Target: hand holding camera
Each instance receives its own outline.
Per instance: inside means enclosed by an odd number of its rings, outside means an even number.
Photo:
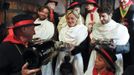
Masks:
[[[31,75],[36,74],[36,72],[40,71],[40,68],[32,69],[28,69],[28,63],[25,63],[22,68],[21,74],[24,75]]]
[[[93,49],[96,45],[108,45],[110,48],[115,49],[116,47],[116,45],[113,39],[109,39],[101,40],[97,40],[93,39],[90,44],[90,45]]]
[[[28,62],[28,67],[29,69],[38,68],[43,65],[45,65],[50,61],[54,58],[52,57],[54,57],[61,51],[66,51],[70,52],[70,50],[74,49],[75,46],[71,45],[67,43],[65,43],[61,41],[58,41],[51,40],[43,42],[40,43],[36,43],[34,40],[33,45],[32,43],[28,49],[27,47],[27,50],[23,53],[23,57],[26,62]]]

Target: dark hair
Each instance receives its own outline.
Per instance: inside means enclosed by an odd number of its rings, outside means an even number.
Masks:
[[[50,17],[50,8],[48,6],[42,5],[44,6],[40,6],[37,11],[41,12],[43,9],[47,9],[49,13],[48,14],[48,20]]]
[[[97,12],[100,13],[107,13],[109,16],[112,12],[113,14],[113,9],[111,5],[109,4],[105,4],[107,5],[104,5],[98,8]]]
[[[37,11],[42,11],[43,9],[47,9],[50,13],[50,11],[49,7],[44,5],[45,6],[40,6]]]

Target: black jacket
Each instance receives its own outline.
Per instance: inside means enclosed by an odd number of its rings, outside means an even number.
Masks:
[[[129,65],[134,64],[134,5],[131,5],[125,17],[124,18],[126,23],[127,21],[128,25],[129,26],[127,26],[130,37],[129,41],[130,47],[130,52],[126,54],[123,55],[123,56],[125,67],[126,69],[127,65]],[[121,18],[122,18],[120,13],[120,9],[118,7],[114,12],[113,14],[113,18],[116,22],[121,23]],[[129,58],[129,63],[128,61]]]
[[[16,43],[17,47],[16,48],[15,44],[7,42],[4,43],[0,44],[0,75],[21,75],[21,69],[24,63],[25,63],[21,54],[22,53],[24,52],[25,48],[23,45],[17,44]],[[21,53],[18,51],[17,46],[21,52]]]

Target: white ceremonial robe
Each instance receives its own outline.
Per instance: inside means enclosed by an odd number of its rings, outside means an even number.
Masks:
[[[39,18],[35,20],[35,23],[40,23],[41,25],[35,27],[35,36],[34,34],[33,38],[39,38],[46,41],[51,39],[53,37],[54,33],[54,24],[46,19],[44,20],[39,20]]]
[[[76,46],[80,44],[84,39],[85,41],[85,37],[86,38],[88,34],[87,29],[87,27],[83,25],[77,25],[74,27],[69,27],[68,24],[65,28],[61,29],[60,33],[59,34],[59,40],[65,42],[76,45]]]
[[[53,72],[52,65],[52,61],[51,61],[46,65],[42,65],[41,69],[42,73],[42,75],[54,75]]]
[[[68,27],[68,25],[65,25],[67,26],[62,29],[61,30],[59,34],[59,40],[64,42],[72,44],[76,46],[80,44],[81,42],[85,40],[88,35],[88,31],[86,26],[82,25],[77,25],[74,27]],[[71,56],[72,61],[69,62],[72,63],[74,68],[74,75],[84,75],[83,68],[83,60],[81,54],[82,53],[79,53],[74,56]],[[59,53],[56,64],[55,75],[61,75],[60,72],[60,66],[64,59],[64,57],[66,53],[67,52],[63,51]]]
[[[97,24],[93,26],[93,30],[91,34],[90,35],[91,40],[95,40],[93,39],[98,40],[108,40],[113,39],[113,40],[116,46],[117,45],[123,45],[127,44],[129,39],[129,35],[128,31],[126,27],[120,24],[115,22],[114,20],[110,20],[110,22],[104,25],[97,25]],[[116,74],[114,75],[122,75],[123,71],[123,61],[122,54],[116,54],[117,58],[116,63],[117,64],[116,69]],[[92,52],[91,55],[88,68],[86,72],[85,71],[85,75],[93,75],[89,73],[91,69],[90,65],[92,65],[92,68],[94,64],[90,62],[94,61],[93,56],[94,56],[97,54]]]
[[[49,40],[53,37],[54,33],[54,27],[53,23],[47,20],[48,19],[43,20],[39,20],[39,19],[38,17],[35,21],[35,25],[37,23],[38,25],[38,23],[42,25],[40,25],[35,27],[35,36],[34,34],[33,38],[38,38],[45,41]],[[42,65],[41,69],[42,71],[42,75],[53,75],[52,64],[51,60],[47,65]]]

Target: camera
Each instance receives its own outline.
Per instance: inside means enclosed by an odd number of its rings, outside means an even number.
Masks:
[[[26,49],[23,53],[23,57],[26,63],[27,61],[28,63],[28,67],[29,69],[36,68],[40,67],[41,65],[45,65],[50,61],[54,58],[52,57],[55,57],[60,51],[64,51],[69,50],[69,46],[71,46],[67,43],[63,43],[65,42],[59,41],[50,40],[48,41],[43,42],[45,41],[41,41],[37,43],[37,41],[31,42],[33,43],[28,46],[30,47]]]

